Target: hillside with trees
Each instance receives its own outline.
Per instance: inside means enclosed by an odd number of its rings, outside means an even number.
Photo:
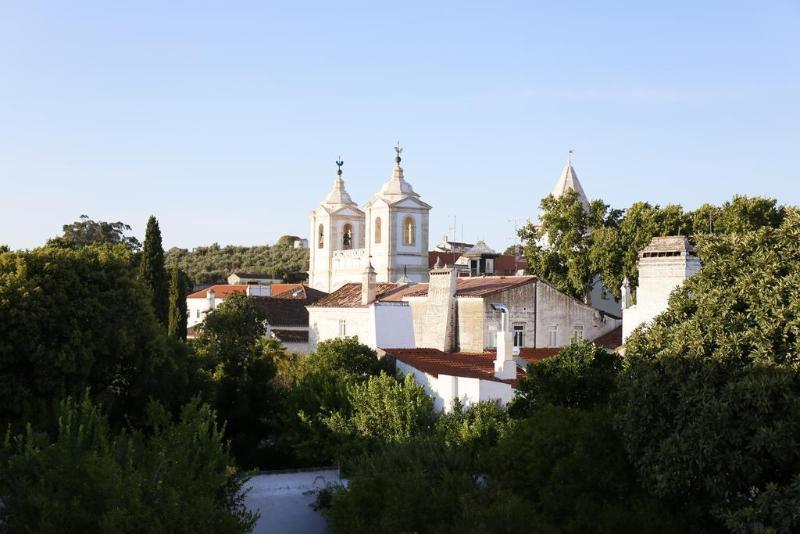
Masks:
[[[177,267],[188,275],[193,284],[223,283],[229,274],[235,271],[251,272],[272,274],[289,282],[302,280],[308,269],[309,253],[307,249],[293,247],[295,236],[283,236],[273,245],[268,245],[247,247],[230,245],[223,247],[215,243],[209,246],[195,248],[191,250],[174,247],[166,251],[165,264],[169,267]]]

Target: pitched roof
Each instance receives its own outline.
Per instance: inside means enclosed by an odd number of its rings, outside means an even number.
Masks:
[[[217,284],[190,294],[186,298],[207,298],[207,292],[213,288],[216,298],[223,299],[235,294],[245,294],[249,285],[247,284]],[[306,289],[302,284],[270,284],[272,296],[277,296],[299,288]],[[284,296],[281,298],[288,298],[288,296]]]
[[[555,348],[526,348],[524,347],[520,349],[519,357],[525,360],[529,363],[536,363],[542,360],[556,355],[563,350],[563,347]]]
[[[335,291],[320,299],[313,304],[314,307],[362,307],[361,297],[362,295],[362,283],[347,283]],[[376,300],[380,300],[400,289],[407,287],[403,284],[389,283],[376,283]]]
[[[494,373],[495,352],[471,353],[446,353],[437,349],[419,348],[417,349],[383,349],[386,355],[431,375],[437,376],[441,374],[500,382],[506,383],[515,386],[518,380],[524,376],[524,371],[517,369],[517,380],[504,380],[497,378]]]
[[[481,297],[534,282],[537,278],[534,276],[478,276],[476,277],[461,277],[457,278],[456,297]],[[417,297],[426,296],[428,291],[428,284],[421,283],[409,286],[403,290],[392,293],[381,299],[387,301],[399,301],[406,297]]]
[[[207,298],[207,292],[213,289],[216,298],[224,298],[236,294],[243,294],[246,292],[247,284],[217,284],[190,294],[186,298]]]
[[[271,326],[294,326],[307,327],[309,323],[308,314],[306,307],[307,303],[303,300],[299,299],[290,299],[270,297],[253,297],[254,303],[265,313],[267,322]]]

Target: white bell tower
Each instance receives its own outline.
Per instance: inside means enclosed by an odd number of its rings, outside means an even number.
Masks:
[[[363,256],[365,237],[364,213],[351,198],[341,177],[343,162],[340,158],[336,163],[338,167],[337,174],[332,190],[325,199],[310,215],[310,230],[309,286],[329,293],[336,289],[351,278],[359,279],[363,266],[358,256]]]
[[[413,282],[427,282],[429,277],[428,260],[429,232],[429,213],[431,206],[420,200],[420,196],[404,178],[404,171],[400,164],[403,149],[398,144],[395,148],[396,155],[391,177],[365,206],[366,234],[366,249],[375,271],[378,282],[397,282],[405,276]]]

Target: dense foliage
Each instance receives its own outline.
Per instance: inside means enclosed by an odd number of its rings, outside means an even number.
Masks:
[[[288,239],[281,238],[273,247],[268,245],[251,247],[233,246],[222,247],[216,244],[205,247],[196,247],[192,251],[174,247],[166,252],[166,266],[171,267],[178,267],[188,275],[194,284],[224,283],[228,275],[235,271],[241,271],[272,274],[288,282],[299,281],[308,269],[309,250],[293,247],[293,235]]]
[[[695,234],[732,234],[749,231],[764,227],[777,228],[784,219],[787,210],[772,199],[737,196],[718,207],[706,204],[691,212],[687,212],[679,205],[660,206],[638,201],[625,210],[611,209],[599,200],[592,201],[585,210],[576,193],[571,191],[558,198],[549,196],[542,200],[540,207],[542,212],[539,226],[530,222],[518,232],[524,243],[524,253],[531,271],[553,284],[559,289],[580,299],[586,299],[593,282],[598,279],[619,299],[623,278],[628,278],[632,288],[638,286],[638,253],[656,236],[684,234],[694,241]]]
[[[100,244],[122,244],[134,251],[138,251],[141,246],[140,242],[134,237],[126,234],[132,230],[130,226],[122,222],[94,221],[86,215],[81,215],[78,221],[63,225],[63,235],[53,239],[52,244],[75,247],[76,248],[89,245]]]
[[[184,406],[177,423],[157,404],[150,404],[148,432],[113,432],[98,406],[92,403],[87,393],[80,402],[69,399],[61,402],[56,414],[57,424],[51,432],[36,431],[29,425],[25,433],[14,436],[7,434],[0,450],[0,498],[6,508],[0,520],[0,532],[249,532],[256,518],[242,506],[242,479],[238,479],[221,430],[208,406],[196,400]]]
[[[797,530],[800,526],[796,486],[800,468],[800,380],[798,371],[800,348],[800,218],[793,212],[778,229],[768,228],[726,236],[711,235],[698,239],[698,251],[704,262],[703,269],[672,295],[669,308],[649,329],[636,332],[628,341],[627,368],[619,387],[618,422],[627,450],[647,488],[655,494],[682,504],[699,516],[722,518],[737,531],[756,531],[766,528]],[[794,500],[794,512],[786,503]]]
[[[0,254],[0,422],[10,422],[47,413],[53,401],[70,395],[78,396],[87,388],[105,404],[115,417],[140,412],[148,396],[156,394],[166,370],[171,364],[163,333],[158,326],[147,292],[138,279],[130,250],[127,246],[94,245],[80,248],[45,247],[26,252]]]
[[[191,289],[191,283],[188,277],[184,272],[174,266],[169,272],[170,281],[169,290],[169,312],[167,329],[168,333],[171,337],[185,341],[187,336],[188,314],[186,299]]]

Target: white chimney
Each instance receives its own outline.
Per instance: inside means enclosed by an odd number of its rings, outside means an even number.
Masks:
[[[212,286],[207,292],[208,310],[214,310],[215,308],[215,292]]]
[[[361,301],[362,305],[367,305],[375,301],[376,297],[376,272],[368,259],[368,263],[362,275],[362,284]]]
[[[631,304],[631,296],[630,283],[626,275],[623,281],[621,288],[621,307],[623,310],[629,308]]]
[[[500,379],[506,380],[517,378],[517,365],[513,357],[513,339],[512,334],[509,330],[509,311],[507,305],[496,303],[491,304],[493,309],[501,312],[501,325],[500,329],[497,333],[496,350],[496,356],[494,364],[495,376]]]

